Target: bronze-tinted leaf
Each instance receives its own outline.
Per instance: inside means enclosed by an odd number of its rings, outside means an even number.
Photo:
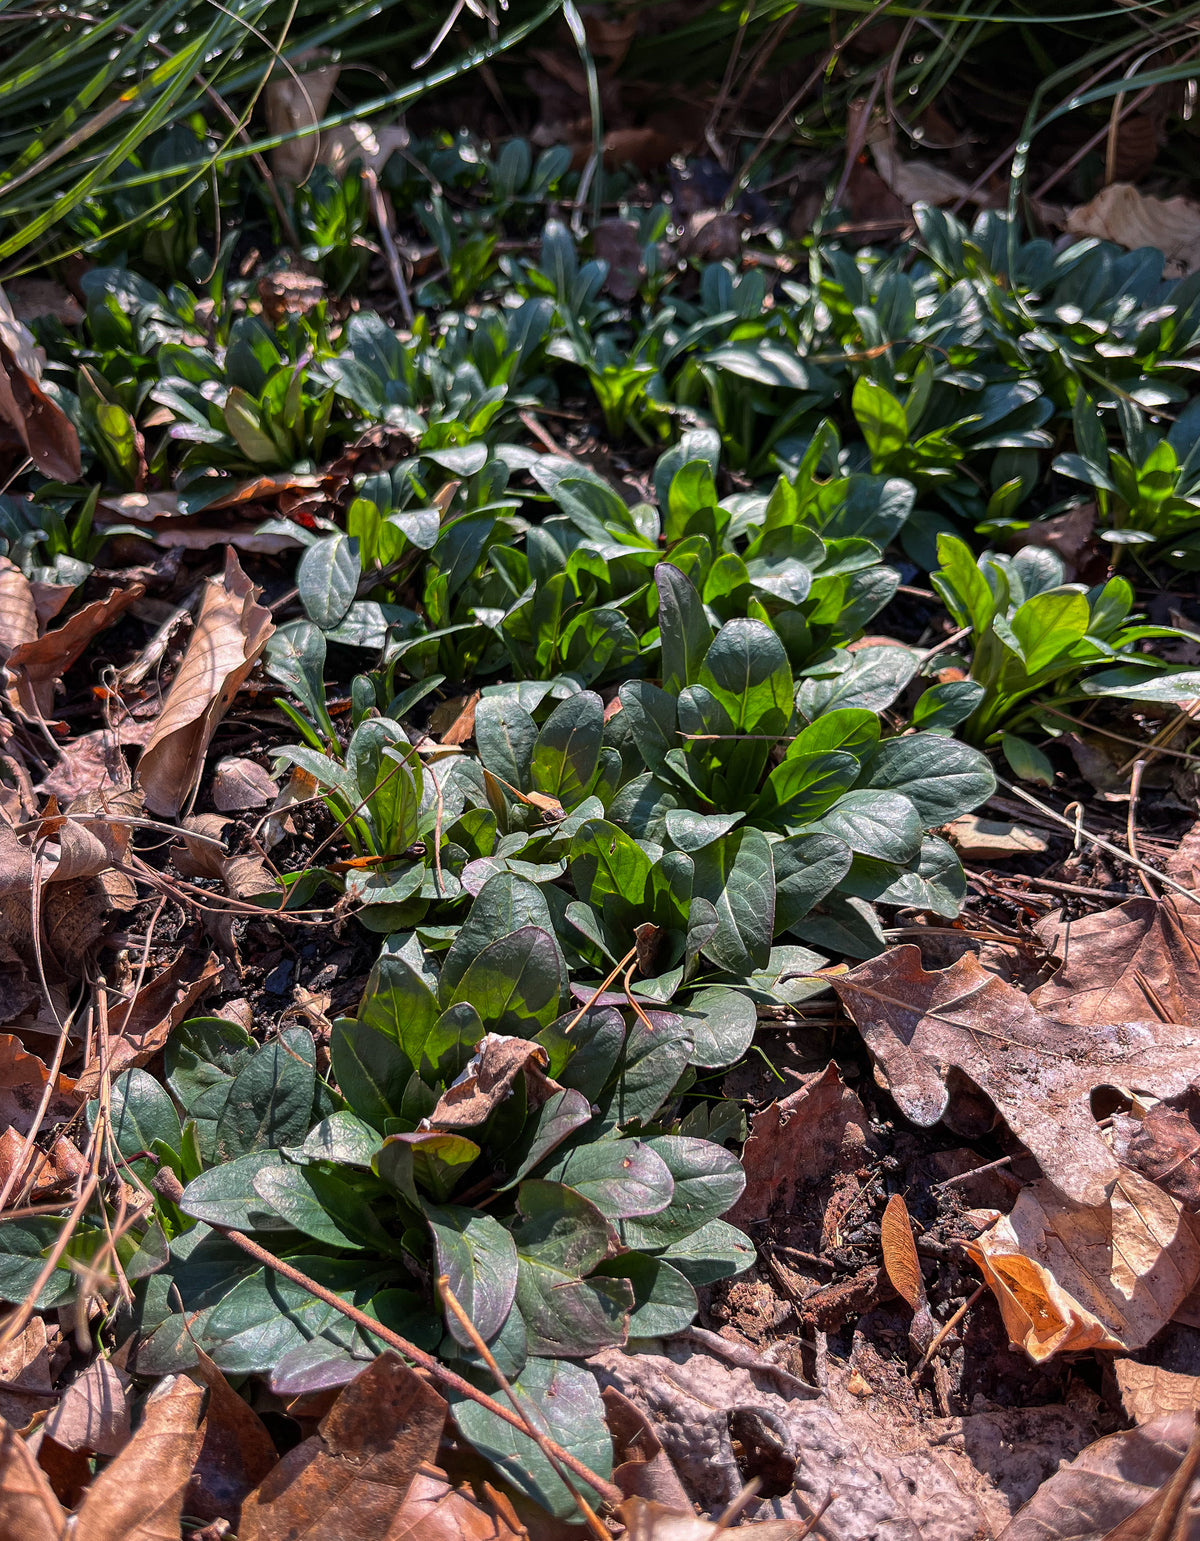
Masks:
[[[881,1239],[885,1271],[895,1291],[916,1311],[924,1296],[924,1283],[906,1204],[901,1195],[895,1194],[888,1201],[881,1222]]]

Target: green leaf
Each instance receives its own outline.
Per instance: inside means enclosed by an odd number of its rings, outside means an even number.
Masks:
[[[689,1062],[703,1068],[724,1068],[740,1060],[752,1041],[757,1023],[754,1003],[744,992],[722,986],[697,989],[682,1007],[675,1007],[672,1014],[680,1017],[694,1044]]]
[[[757,1252],[751,1239],[735,1227],[722,1220],[709,1220],[697,1230],[668,1246],[661,1255],[694,1286],[702,1287],[745,1271],[757,1261]]]
[[[565,981],[561,975],[559,951],[552,935],[538,926],[526,926],[486,946],[468,967],[455,989],[454,1002],[467,1001],[475,1007],[488,1031],[531,1037],[537,1026],[546,1027],[558,1014]]]
[[[278,1039],[259,1050],[238,1074],[231,1086],[216,1127],[216,1151],[219,1158],[228,1161],[261,1148],[300,1143],[310,1127],[315,1087],[315,1046],[308,1030],[296,1027],[281,1030]]]
[[[594,1275],[627,1279],[634,1292],[634,1307],[629,1324],[629,1339],[667,1337],[687,1329],[694,1319],[698,1306],[697,1293],[681,1272],[661,1258],[634,1252],[628,1252],[601,1264]]]
[[[903,404],[884,387],[864,374],[855,383],[851,400],[852,410],[871,454],[873,471],[886,469],[888,462],[901,454],[909,442],[909,429]]]
[[[419,1069],[424,1045],[440,1013],[436,996],[426,981],[403,956],[386,950],[378,960],[369,977],[358,1015],[359,1022],[387,1035],[400,1045],[413,1069]]]
[[[760,621],[737,619],[725,623],[704,656],[699,681],[724,706],[736,731],[747,733],[781,733],[786,728],[793,710],[793,681],[785,650],[776,633]]]
[[[776,904],[775,927],[777,933],[786,931],[836,888],[850,868],[853,853],[844,841],[831,834],[811,833],[776,842],[771,848],[776,882]]]
[[[216,1126],[234,1079],[249,1063],[256,1051],[254,1039],[240,1025],[217,1018],[193,1018],[184,1023],[170,1035],[163,1053],[167,1084],[196,1126],[196,1136],[203,1159],[208,1163],[216,1159]]]
[[[676,701],[674,696],[645,681],[630,681],[620,687],[619,695],[623,712],[628,718],[631,737],[648,770],[655,772],[661,769],[666,755],[680,746],[676,730]]]
[[[904,647],[886,645],[861,648],[851,655],[846,668],[839,674],[803,679],[797,694],[797,705],[802,714],[811,722],[830,710],[850,708],[880,713],[894,702],[915,675],[920,660],[916,653]]]
[[[180,1120],[171,1098],[157,1080],[142,1069],[134,1068],[116,1077],[111,1086],[111,1129],[118,1150],[127,1159],[151,1150],[157,1140],[175,1152],[180,1151],[182,1136]],[[89,1104],[89,1122],[95,1121],[90,1117],[93,1104]]]
[[[995,777],[985,756],[977,750],[935,734],[918,733],[883,741],[864,769],[863,785],[902,793],[914,805],[926,830],[936,828],[984,803],[995,791]]]
[[[518,1208],[523,1219],[512,1229],[518,1257],[517,1305],[526,1323],[530,1353],[544,1355],[585,1356],[624,1342],[633,1298],[632,1289],[620,1281],[585,1278],[596,1265],[619,1250],[618,1238],[599,1210],[582,1195],[561,1184],[528,1179],[518,1189]]]
[[[41,1274],[47,1254],[58,1239],[64,1222],[60,1219],[47,1217],[32,1217],[19,1221],[8,1219],[0,1229],[0,1299],[17,1305],[27,1299]],[[49,1309],[68,1301],[75,1293],[76,1277],[64,1263],[54,1270],[34,1302],[37,1309]]]
[[[357,541],[340,532],[316,541],[306,549],[297,567],[296,580],[301,600],[310,619],[323,630],[330,630],[342,621],[355,597],[361,573]]]
[[[606,1123],[624,1126],[637,1122],[644,1125],[650,1121],[671,1093],[688,1063],[693,1051],[693,1044],[685,1029],[670,1035],[648,1027],[639,1018],[630,1030],[626,1045],[624,1062],[617,1085],[601,1107]]]
[[[930,575],[932,583],[944,601],[959,628],[970,626],[975,632],[977,646],[990,624],[996,609],[996,598],[971,549],[959,538],[943,533],[937,537],[937,553],[941,567]]]
[[[511,1233],[490,1216],[473,1209],[457,1206],[424,1206],[433,1239],[438,1274],[447,1275],[451,1291],[485,1342],[493,1339],[505,1323],[516,1297],[518,1267],[516,1247]],[[470,1339],[452,1312],[446,1311],[446,1324],[454,1340],[469,1347]]]
[[[727,833],[741,820],[743,814],[700,814],[687,809],[672,809],[667,812],[665,820],[666,831],[672,842],[682,852],[693,852],[701,849]]]
[[[819,825],[820,830],[844,842],[853,852],[885,861],[904,864],[917,854],[922,833],[922,820],[910,798],[900,794],[866,788],[846,793],[831,811],[823,816]]]
[[[1056,662],[1067,653],[1087,634],[1091,617],[1090,607],[1084,593],[1062,591],[1037,594],[1020,605],[1010,619],[1011,628],[1021,647],[1027,671],[1031,676]]]
[[[658,1212],[670,1202],[674,1190],[671,1175],[664,1162],[645,1144],[635,1139],[579,1144],[539,1174],[545,1180],[563,1184],[584,1196],[610,1221]]]
[[[372,1126],[348,1111],[339,1110],[323,1120],[310,1131],[302,1145],[287,1148],[284,1153],[292,1161],[325,1162],[369,1169],[382,1143],[381,1136]]]
[[[772,827],[798,826],[812,822],[836,804],[841,796],[851,788],[860,775],[860,762],[852,753],[834,752],[789,755],[773,768],[762,791],[751,807],[752,817],[769,822]]]
[[[694,586],[685,574],[669,563],[660,563],[655,569],[655,579],[659,600],[659,623],[662,651],[661,673],[664,689],[674,695],[698,681],[702,662],[712,639],[712,629],[705,615],[703,604]]]
[[[407,1146],[411,1153],[413,1174],[415,1182],[438,1203],[444,1202],[479,1156],[480,1146],[459,1133],[431,1130],[392,1135],[385,1142],[381,1157],[389,1157],[397,1144]]]
[[[254,1191],[294,1228],[319,1241],[335,1247],[389,1252],[397,1249],[362,1195],[350,1184],[313,1166],[286,1165],[261,1168],[253,1177]]]
[[[612,1477],[612,1443],[597,1382],[588,1369],[560,1360],[534,1358],[511,1383],[518,1401],[539,1430],[576,1456],[602,1479]],[[578,1505],[536,1443],[471,1400],[452,1398],[455,1423],[470,1446],[491,1461],[511,1484],[561,1520],[578,1517]],[[578,1484],[594,1506],[603,1501],[585,1484]]]
[[[553,932],[553,924],[546,898],[539,887],[525,879],[510,873],[498,873],[488,878],[479,892],[444,959],[439,980],[439,997],[444,1005],[449,1005],[455,989],[472,961],[490,944],[527,925],[535,925],[548,932]]]
[[[531,776],[533,787],[543,794],[554,797],[568,810],[577,806],[587,795],[597,774],[603,738],[604,710],[601,698],[592,691],[583,691],[569,697],[556,707],[538,735],[532,751]]]
[[[235,385],[229,392],[224,410],[226,426],[245,457],[254,464],[272,467],[280,464],[279,448],[264,430],[257,402],[239,386]]]
[[[735,1203],[745,1187],[745,1177],[740,1164],[732,1153],[709,1141],[677,1136],[661,1136],[647,1142],[668,1166],[676,1185],[670,1205],[656,1214],[622,1221],[621,1232],[627,1245],[636,1249],[667,1248],[722,1215]]]
[[[1001,736],[1001,746],[1008,764],[1019,779],[1051,787],[1054,783],[1054,771],[1052,763],[1044,752],[1023,738],[1006,733]]]
[[[348,1339],[342,1314],[301,1286],[268,1269],[255,1271],[239,1283],[214,1307],[205,1324],[202,1344],[226,1374],[260,1374],[270,1372],[285,1354],[323,1333]],[[304,1271],[315,1281],[361,1309],[385,1278],[365,1261],[304,1256]]]
[[[838,708],[824,711],[818,718],[803,729],[788,748],[786,758],[798,758],[821,753],[843,752],[862,760],[879,741],[881,724],[877,713],[858,708]]]
[[[354,1113],[369,1124],[382,1131],[387,1120],[401,1117],[404,1095],[413,1073],[408,1057],[395,1040],[378,1029],[351,1019],[339,1019],[332,1024],[330,1043],[331,1068],[338,1086]]]
[[[1200,697],[1200,670],[1183,670],[1164,673],[1152,673],[1130,666],[1100,671],[1081,684],[1082,694],[1156,703],[1181,704]]]
[[[599,819],[590,819],[583,823],[572,838],[569,856],[571,877],[577,894],[582,901],[599,909],[607,898],[618,897],[635,909],[644,902],[652,867],[650,858],[637,842],[618,826]]]
[[[290,1224],[260,1196],[254,1181],[262,1171],[282,1168],[284,1159],[277,1150],[265,1150],[245,1155],[204,1172],[185,1188],[178,1207],[193,1218],[243,1231],[270,1231],[288,1229]]]
[[[986,688],[976,681],[963,679],[944,682],[927,688],[918,699],[913,710],[912,725],[923,730],[947,735],[968,718],[984,698]]]
[[[474,731],[479,757],[487,768],[511,786],[524,791],[530,784],[530,766],[538,731],[532,716],[513,699],[483,696],[477,704]]]
[[[775,888],[770,846],[760,830],[744,827],[696,852],[693,894],[712,902],[719,920],[716,932],[704,945],[704,953],[720,967],[734,973],[744,973],[767,959],[774,930]]]

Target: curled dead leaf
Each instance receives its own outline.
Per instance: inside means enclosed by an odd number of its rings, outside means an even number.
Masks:
[[[963,1243],[995,1294],[1010,1340],[1039,1363],[1059,1352],[1093,1349],[1132,1350],[1146,1344],[1171,1318],[1200,1276],[1200,1242],[1189,1218],[1170,1197],[1135,1171],[1121,1170],[1108,1203],[1091,1207],[1072,1203],[1045,1180],[1023,1189],[1012,1212],[975,1240]]]
[[[48,1480],[28,1446],[6,1423],[0,1426],[0,1541],[60,1541],[66,1516],[53,1491]]]
[[[524,1074],[529,1108],[536,1109],[560,1087],[543,1072],[549,1060],[544,1048],[534,1042],[489,1033],[481,1041],[474,1056],[455,1084],[444,1092],[429,1117],[429,1125],[434,1129],[449,1130],[475,1127],[484,1122],[496,1106],[508,1097],[512,1082]]]
[[[222,813],[266,806],[278,796],[279,788],[265,769],[252,760],[238,757],[227,757],[216,764],[213,781],[213,802]]]
[[[140,758],[137,774],[150,811],[172,817],[186,804],[198,782],[207,749],[218,724],[262,652],[274,629],[269,610],[257,603],[258,591],[243,571],[232,548],[227,549],[224,575],[209,580],[202,598],[195,628],[152,734]]]
[[[126,588],[112,591],[106,598],[80,607],[62,626],[14,647],[6,660],[6,669],[10,680],[9,695],[14,704],[31,716],[50,716],[53,711],[55,686],[62,676],[82,655],[95,636],[110,626],[144,594],[144,586],[135,582]]]
[[[82,474],[81,452],[77,432],[61,407],[44,391],[41,380],[44,355],[26,326],[16,318],[5,292],[0,288],[0,416],[14,428],[39,471],[53,481],[72,483]]]
[[[1185,197],[1179,196],[1164,200],[1145,195],[1129,183],[1115,182],[1103,188],[1090,202],[1072,209],[1067,215],[1066,228],[1069,233],[1111,241],[1128,249],[1154,247],[1163,252],[1166,262],[1165,275],[1177,277],[1200,269],[1200,205]]]

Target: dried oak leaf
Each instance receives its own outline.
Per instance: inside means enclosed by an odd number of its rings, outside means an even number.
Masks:
[[[417,1471],[401,1509],[387,1532],[385,1541],[528,1541],[529,1534],[506,1495],[483,1482],[478,1494],[468,1485],[453,1486],[443,1471],[423,1462]]]
[[[1200,1089],[1193,1084],[1182,1096],[1157,1103],[1140,1119],[1116,1114],[1113,1123],[1114,1148],[1122,1161],[1140,1172],[1174,1198],[1191,1214],[1200,1214]]]
[[[60,1541],[66,1517],[31,1449],[6,1423],[0,1426],[0,1541]]]
[[[81,475],[81,451],[77,432],[60,405],[45,392],[40,381],[44,356],[27,327],[17,319],[6,295],[0,289],[0,416],[15,429],[38,470],[52,481],[74,483]]]
[[[1132,1541],[1149,1536],[1153,1515],[1143,1513],[1157,1498],[1178,1467],[1191,1440],[1195,1424],[1191,1413],[1173,1413],[1132,1430],[1109,1435],[1088,1446],[1077,1458],[1049,1477],[1001,1534],[999,1541],[1107,1541]],[[1200,1524],[1194,1515],[1185,1522],[1179,1541],[1200,1541]]]
[[[625,1534],[626,1541],[718,1541],[728,1533],[725,1524],[698,1517],[691,1510],[681,1510],[656,1501],[633,1496],[620,1505],[620,1513],[626,1527]],[[800,1520],[773,1520],[739,1523],[739,1532],[755,1529],[759,1533],[754,1541],[798,1541],[809,1531],[806,1523]]]
[[[1112,1366],[1126,1412],[1135,1423],[1141,1424],[1153,1421],[1167,1413],[1200,1411],[1200,1376],[1164,1369],[1157,1365],[1139,1363],[1132,1359],[1116,1358]]]
[[[0,1125],[11,1125],[22,1135],[28,1133],[49,1079],[49,1069],[38,1056],[27,1051],[19,1039],[12,1034],[0,1034]],[[43,1122],[45,1127],[63,1123],[75,1115],[82,1101],[76,1082],[60,1073],[55,1079]]]
[[[1070,210],[1066,222],[1066,230],[1073,235],[1091,236],[1133,249],[1155,247],[1166,256],[1165,277],[1176,277],[1195,271],[1200,265],[1200,204],[1181,196],[1163,200],[1145,195],[1127,182],[1115,182],[1103,188],[1090,202]]]
[[[260,1417],[230,1385],[219,1368],[200,1348],[196,1349],[197,1364],[192,1373],[202,1378],[210,1392],[206,1410],[204,1440],[184,1498],[185,1513],[207,1520],[225,1518],[236,1528],[242,1502],[276,1465],[277,1453],[273,1441]]]
[[[1133,899],[1119,906],[1068,922],[1059,915],[1048,916],[1035,930],[1049,953],[1063,960],[1059,970],[1030,996],[1036,1007],[1064,1023],[1088,1025],[1099,1022],[1126,1021],[1159,1016],[1178,1025],[1200,1020],[1200,904],[1169,892],[1161,900]]]
[[[308,1541],[378,1541],[387,1535],[422,1462],[433,1462],[443,1432],[447,1403],[394,1354],[387,1351],[361,1372],[342,1392],[319,1426],[318,1433],[291,1450],[243,1502],[238,1541],[289,1541],[302,1535]]]
[[[42,1317],[34,1315],[17,1339],[0,1350],[0,1420],[18,1430],[26,1430],[36,1414],[52,1406],[58,1399],[52,1388],[51,1359],[46,1324]],[[18,1149],[22,1143],[13,1130],[6,1130],[5,1137],[11,1135]],[[0,1170],[0,1179],[7,1178],[10,1168]]]
[[[1144,1346],[1172,1317],[1200,1276],[1200,1241],[1190,1219],[1171,1198],[1136,1172],[1122,1169],[1107,1203],[1091,1207],[1070,1202],[1050,1182],[1036,1181],[1021,1192],[1012,1211],[976,1240],[964,1243],[997,1298],[1009,1337],[1039,1363],[1059,1352],[1099,1349],[1133,1350]]]
[[[148,743],[141,754],[137,774],[149,809],[158,815],[175,816],[188,800],[199,779],[207,750],[217,726],[262,652],[274,629],[269,610],[256,602],[259,591],[242,570],[232,547],[227,547],[225,574],[207,581],[192,636]]]
[[[266,806],[278,796],[279,788],[264,768],[250,759],[238,757],[228,757],[219,761],[214,771],[212,796],[215,806],[222,813]]]
[[[144,585],[134,583],[123,589],[113,590],[106,598],[84,605],[60,627],[13,648],[4,664],[10,679],[9,697],[21,710],[34,717],[46,717],[53,713],[55,687],[60,678],[82,655],[94,638],[118,619],[144,592]]]
[[[13,649],[36,638],[39,632],[38,616],[32,587],[22,570],[6,556],[0,559],[0,659],[7,659]]]
[[[142,1421],[133,1437],[116,1458],[96,1476],[86,1494],[78,1514],[76,1535],[89,1541],[163,1541],[178,1535],[185,1491],[204,1440],[203,1409],[205,1389],[183,1375],[161,1380],[144,1402]]]
[[[120,1371],[106,1358],[101,1355],[68,1385],[56,1407],[48,1414],[43,1426],[45,1434],[66,1450],[81,1450],[110,1457],[118,1454],[130,1439],[130,1415],[127,1393],[129,1376]]]
[[[1096,1086],[1122,1086],[1162,1097],[1179,1093],[1200,1075],[1200,1035],[1158,1021],[1064,1026],[1038,1012],[1029,998],[984,969],[971,953],[943,971],[925,971],[917,947],[903,944],[833,980],[836,991],[860,1030],[904,1115],[921,1127],[936,1124],[948,1107],[947,1067],[955,1067],[989,1096],[1010,1129],[1036,1157],[1045,1175],[1068,1197],[1081,1205],[1102,1206],[1120,1167],[1090,1111],[1090,1096]]]
[[[836,1176],[851,1174],[863,1164],[870,1137],[866,1112],[858,1096],[843,1084],[836,1063],[832,1063],[788,1096],[753,1115],[743,1157],[747,1186],[727,1218],[735,1225],[745,1226],[770,1215],[792,1214],[802,1191]]]

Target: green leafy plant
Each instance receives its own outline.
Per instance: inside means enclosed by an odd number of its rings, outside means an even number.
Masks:
[[[1129,623],[1134,591],[1119,576],[1096,588],[1064,583],[1062,560],[1045,548],[1027,547],[1012,557],[987,552],[978,559],[957,537],[942,535],[937,543],[942,564],[930,577],[958,626],[970,631],[973,654],[969,681],[931,690],[918,706],[916,718],[947,729],[961,723],[964,735],[979,745],[1000,743],[1016,774],[1051,783],[1054,775],[1045,756],[1015,731],[1035,723],[1057,736],[1062,721],[1042,713],[1047,702],[1058,706],[1106,692],[1105,675],[1083,680],[1095,665],[1123,660],[1124,666],[1111,674],[1112,684],[1135,696],[1136,681],[1170,683],[1170,672],[1162,661],[1134,650],[1142,640],[1179,635],[1173,629]]]

